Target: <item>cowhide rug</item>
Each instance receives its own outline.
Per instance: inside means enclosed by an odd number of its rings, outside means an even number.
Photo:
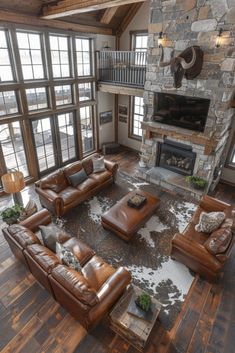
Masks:
[[[96,251],[96,253],[106,261],[115,267],[124,266],[131,272],[134,283],[159,300],[163,306],[160,316],[160,320],[166,329],[170,329],[173,325],[192,283],[194,278],[186,267],[179,262],[171,260],[170,256],[171,239],[176,232],[182,232],[190,219],[196,208],[196,204],[190,200],[186,200],[181,196],[163,189],[155,185],[149,184],[140,180],[119,172],[116,183],[108,187],[96,195],[72,210],[60,220],[65,228],[75,236],[83,240]],[[128,244],[111,232],[103,229],[100,221],[101,215],[111,207],[128,192],[137,188],[141,188],[161,198],[160,206],[153,216],[148,221],[143,228],[141,228]]]

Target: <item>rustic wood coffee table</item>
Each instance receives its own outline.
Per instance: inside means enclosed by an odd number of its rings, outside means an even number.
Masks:
[[[112,207],[105,213],[101,217],[102,224],[104,228],[110,230],[126,241],[129,241],[134,234],[143,226],[152,215],[158,207],[160,203],[160,199],[143,190],[137,189],[130,192],[120,200]],[[142,207],[138,209],[128,206],[128,200],[137,193],[146,198],[146,203]]]
[[[153,327],[156,321],[161,309],[161,303],[156,300],[157,299],[152,298],[152,301],[157,309],[153,316],[152,321],[150,322],[143,319],[140,319],[133,315],[127,312],[129,304],[131,300],[133,293],[140,295],[143,291],[139,288],[133,285],[128,288],[128,289],[125,293],[120,299],[110,314],[110,328],[134,347],[140,351],[143,352]]]

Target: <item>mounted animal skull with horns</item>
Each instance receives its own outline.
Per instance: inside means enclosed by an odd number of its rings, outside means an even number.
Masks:
[[[193,46],[186,49],[178,56],[171,59],[170,61],[166,62],[163,61],[164,53],[162,45],[161,48],[161,54],[159,62],[159,67],[163,67],[170,66],[171,72],[173,76],[174,80],[174,88],[180,88],[182,84],[182,80],[184,76],[190,80],[194,79],[195,77],[199,75],[202,69],[203,61],[203,52],[199,46]]]

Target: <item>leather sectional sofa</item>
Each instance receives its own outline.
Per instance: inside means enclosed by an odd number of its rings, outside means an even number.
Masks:
[[[99,191],[114,182],[116,174],[118,168],[118,164],[105,160],[105,166],[106,170],[98,173],[93,173],[93,167],[92,156],[81,161],[75,162],[62,168],[40,180],[35,183],[35,189],[39,196],[42,206],[46,208],[58,217],[62,216],[68,211]],[[71,184],[68,177],[82,170],[83,167],[88,177],[87,180],[84,181],[75,188]]]
[[[209,280],[209,281],[213,281],[218,278],[223,268],[226,261],[230,255],[234,242],[234,231],[235,233],[234,224],[232,228],[233,235],[231,240],[228,244],[226,251],[220,251],[219,247],[216,256],[211,254],[204,245],[210,235],[206,233],[196,231],[194,226],[198,224],[201,212],[224,212],[227,218],[234,219],[233,210],[235,210],[233,206],[208,196],[204,196],[201,201],[190,222],[186,228],[183,234],[178,233],[173,236],[172,245],[171,257],[184,264],[196,273]]]
[[[82,266],[82,271],[78,272],[62,264],[60,258],[48,248],[43,245],[36,233],[39,229],[39,225],[47,225],[51,223],[51,218],[50,213],[46,210],[42,210],[19,224],[16,224],[3,229],[3,234],[15,256],[24,263],[34,276],[51,294],[59,303],[87,329],[90,328],[100,321],[119,298],[125,290],[131,279],[130,273],[122,267],[115,269],[100,258],[83,242],[75,238],[71,238],[63,244],[71,250],[72,250]]]

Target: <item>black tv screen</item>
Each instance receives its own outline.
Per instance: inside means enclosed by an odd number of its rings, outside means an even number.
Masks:
[[[204,131],[209,109],[210,103],[210,99],[205,99],[172,94],[164,93],[157,93],[155,99],[155,110],[154,112],[153,121],[174,126],[178,126],[187,129],[195,131],[203,132]]]

